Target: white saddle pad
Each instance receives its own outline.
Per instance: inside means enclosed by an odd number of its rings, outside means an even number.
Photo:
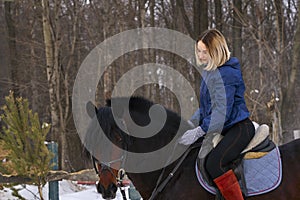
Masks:
[[[275,189],[280,185],[282,178],[282,166],[279,149],[276,147],[266,155],[258,159],[244,160],[244,170],[247,189],[248,191],[247,196],[252,196],[266,193],[271,191]],[[196,175],[200,184],[204,188],[209,192],[216,195],[216,189],[205,182],[197,166],[197,161],[196,163],[195,169],[196,171]]]

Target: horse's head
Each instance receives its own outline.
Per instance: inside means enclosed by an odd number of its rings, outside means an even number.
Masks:
[[[124,108],[123,103],[129,99],[123,98],[117,98],[117,103],[113,105],[113,101],[108,101],[108,105],[97,109],[90,103],[86,107],[92,120],[88,128],[85,140],[85,145],[95,158],[95,168],[99,176],[99,181],[97,187],[98,192],[102,194],[103,198],[107,199],[115,197],[117,187],[123,182],[119,170],[124,167],[131,166],[135,163],[140,167],[140,160],[130,159],[129,153],[141,154],[150,152],[154,152],[169,144],[176,137],[181,136],[176,132],[184,133],[184,131],[190,128],[187,122],[184,122],[180,130],[181,118],[175,113],[166,109],[166,119],[164,123],[161,123],[161,117],[158,112],[152,110],[160,107],[153,108],[154,103],[142,98],[132,97],[129,102],[128,108]],[[145,132],[153,132],[157,133],[149,136]],[[166,159],[161,159],[160,162],[166,165]],[[156,132],[156,128],[162,124],[161,128]],[[102,158],[104,153],[107,158]],[[103,142],[108,140],[110,144]],[[169,152],[164,156],[168,155],[173,152]],[[145,127],[151,127],[146,129],[141,129]],[[170,151],[173,149],[171,145]],[[100,135],[100,132],[105,133]],[[176,150],[180,149],[177,146]]]
[[[122,131],[116,124],[113,118],[111,110],[109,106],[102,107],[98,109],[90,102],[87,105],[87,111],[92,120],[88,128],[87,134],[85,138],[85,146],[92,154],[93,165],[96,172],[99,178],[96,186],[97,192],[101,194],[104,199],[112,199],[116,197],[116,193],[118,188],[122,183],[122,179],[124,176],[124,170],[120,168],[122,168],[122,164],[125,160],[125,156],[122,150],[129,143],[125,143],[124,133]],[[107,154],[105,158],[102,157],[101,152],[100,146],[105,146],[100,142],[103,140],[103,136],[104,135],[100,136],[99,131],[100,126],[106,136],[113,145],[108,145],[105,147],[109,153]]]
[[[113,199],[116,197],[116,193],[118,188],[118,180],[117,182],[118,171],[115,169],[111,168],[108,166],[104,164],[94,162],[95,168],[96,171],[97,169],[99,180],[96,186],[97,188],[97,192],[101,194],[104,199]]]

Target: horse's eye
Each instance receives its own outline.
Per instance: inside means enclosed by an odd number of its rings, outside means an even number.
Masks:
[[[121,143],[122,142],[122,138],[120,137],[121,136],[117,137],[117,142]]]

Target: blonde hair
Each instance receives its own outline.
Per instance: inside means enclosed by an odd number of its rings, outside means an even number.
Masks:
[[[218,67],[222,65],[227,61],[229,60],[230,56],[230,54],[226,40],[222,33],[216,29],[211,29],[202,33],[199,37],[197,41],[195,46],[196,60],[196,64],[199,66],[203,64],[204,63],[201,63],[198,57],[196,52],[197,50],[197,45],[199,41],[202,41],[206,47],[207,48],[210,59],[207,65],[204,69],[204,70],[211,71],[215,70]]]

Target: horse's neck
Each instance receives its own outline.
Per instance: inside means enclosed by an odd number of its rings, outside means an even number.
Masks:
[[[139,191],[144,199],[149,199],[159,180],[159,183],[163,182],[167,177],[174,169],[179,162],[179,160],[177,160],[177,161],[170,165],[164,170],[160,170],[153,172],[134,174],[129,174],[129,177],[132,181],[137,190]],[[196,157],[198,150],[197,148],[190,153],[184,161],[174,173],[174,177],[167,182],[166,186],[173,183],[169,183],[171,182],[178,179],[178,175],[180,178],[180,174],[184,173],[184,176],[189,176],[191,179],[195,174],[193,170]],[[185,170],[182,169],[185,168]]]
[[[154,171],[156,172],[141,173],[135,174],[131,174],[129,173],[128,175],[131,180],[136,188],[140,193],[144,199],[149,199],[155,187],[161,173],[161,171]]]
[[[144,199],[149,199],[153,191],[159,182],[160,183],[166,179],[166,178],[169,174],[174,168],[177,162],[176,162],[171,165],[167,167],[163,170],[163,169],[152,172],[143,173],[133,174],[128,174],[129,177],[132,181],[137,190],[139,191]]]

